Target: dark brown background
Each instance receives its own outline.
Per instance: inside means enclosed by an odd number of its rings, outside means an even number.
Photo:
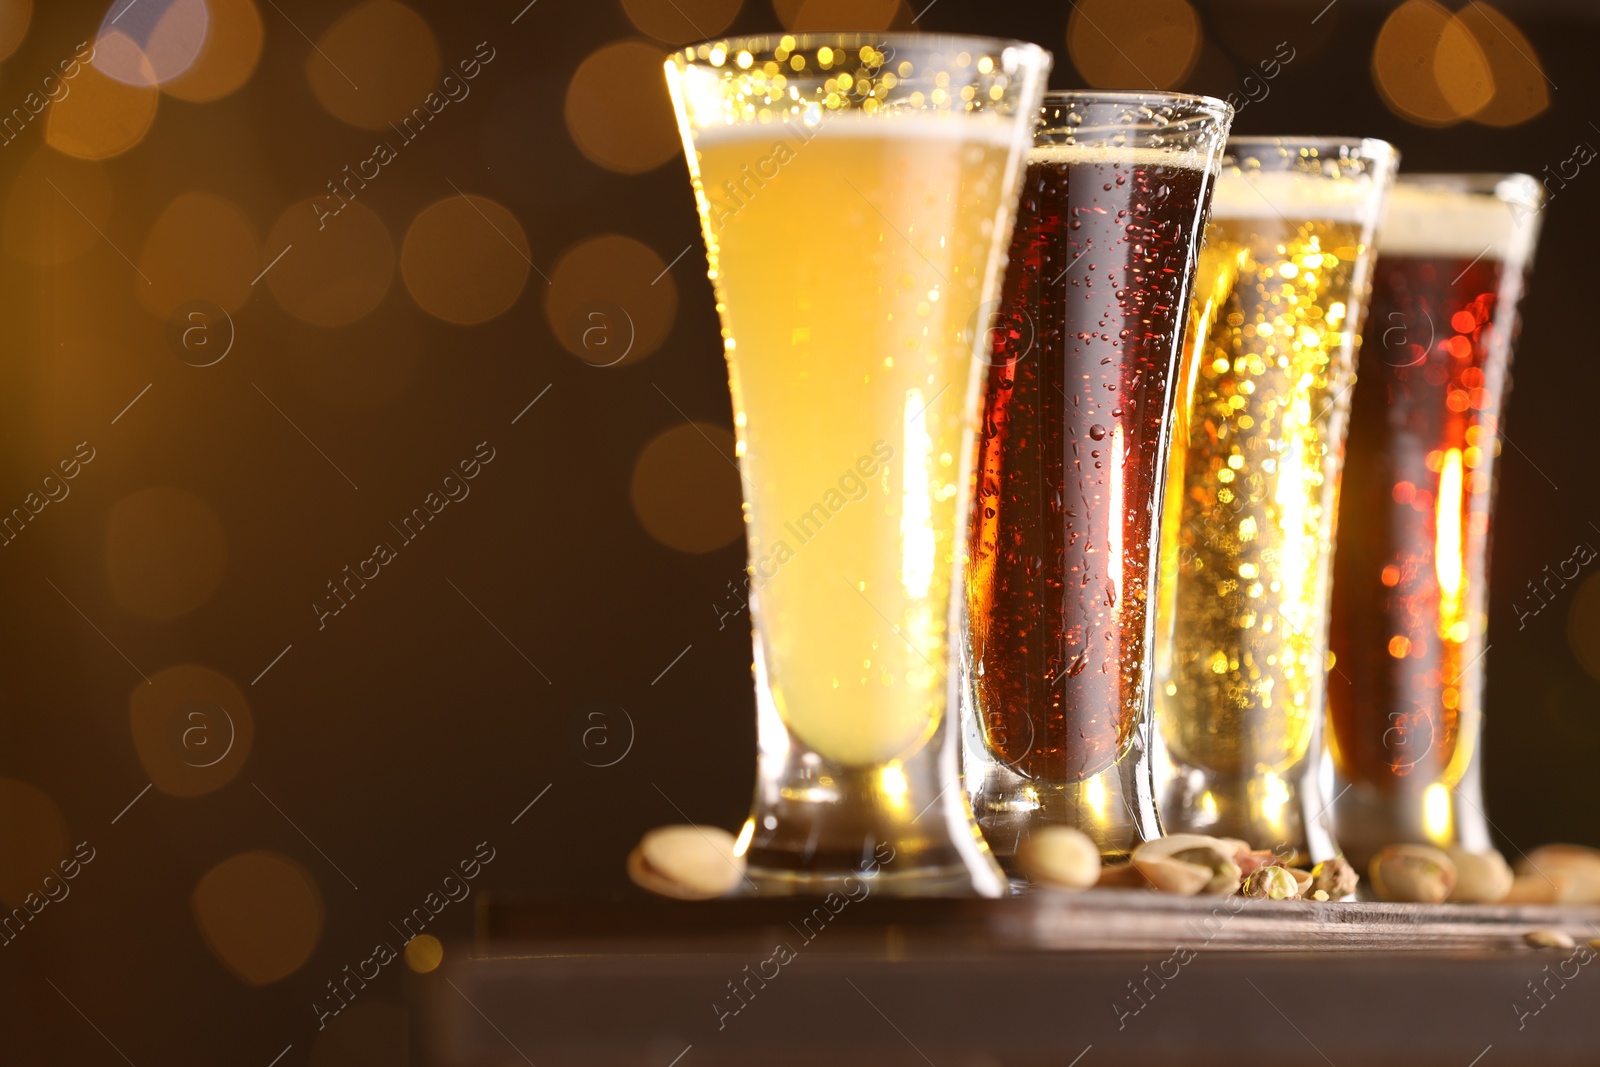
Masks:
[[[480,326],[453,326],[419,308],[398,273],[373,313],[337,329],[299,322],[261,282],[232,317],[238,340],[224,361],[202,369],[181,360],[139,293],[141,248],[171,199],[196,188],[228,199],[254,226],[264,268],[278,217],[370,150],[374,135],[333,118],[310,88],[314,41],[355,3],[259,2],[266,47],[250,82],[214,104],[165,99],[141,143],[102,164],[111,195],[95,239],[59,266],[0,254],[0,509],[15,505],[85,438],[97,457],[0,557],[6,640],[0,654],[0,781],[0,810],[0,894],[37,888],[62,840],[91,842],[97,857],[0,955],[0,1060],[8,1064],[215,1063],[284,1063],[400,1063],[399,961],[320,1034],[313,1005],[344,966],[365,959],[480,841],[496,851],[472,887],[566,897],[624,890],[623,856],[646,827],[689,819],[737,828],[749,801],[754,742],[747,620],[717,618],[743,547],[685,553],[651,536],[629,497],[636,463],[650,441],[692,419],[729,427],[729,401],[688,181],[677,158],[632,176],[599,167],[577,149],[562,111],[573,71],[599,47],[640,34],[616,1],[539,0],[513,23],[525,0],[415,4],[448,65],[488,40],[497,58],[357,201],[376,213],[398,249],[417,213],[460,190],[498,202],[521,224],[533,267],[514,307]],[[1600,546],[1594,457],[1596,174],[1585,168],[1551,203],[1520,344],[1494,551],[1486,761],[1489,809],[1508,849],[1559,839],[1600,844],[1593,771],[1600,748],[1600,682],[1584,670],[1567,633],[1574,604],[1579,645],[1600,662],[1600,628],[1588,621],[1600,587],[1574,588],[1521,629],[1509,605],[1580,540]],[[1410,169],[1542,171],[1599,139],[1595,15],[1584,2],[1507,4],[1553,84],[1548,110],[1508,130],[1467,122],[1436,130],[1403,119],[1382,103],[1368,67],[1386,7],[1352,0],[1198,4],[1205,45],[1182,87],[1225,95],[1283,40],[1297,55],[1235,124],[1237,132],[1362,134],[1394,140]],[[671,330],[654,354],[602,369],[563,347],[546,314],[547,276],[572,245],[609,232],[652,248],[677,291],[675,314],[638,310]],[[254,738],[208,778],[173,765],[171,721],[151,733],[170,773],[159,789],[135,749],[130,700],[147,675],[193,663],[233,680]],[[295,863],[322,913],[234,891],[232,927],[265,935],[245,956],[303,939],[310,957],[284,977],[255,988],[236,977],[202,937],[191,900],[208,871],[252,849]],[[718,448],[682,431],[655,458],[645,508],[684,537],[719,543],[737,531],[737,485]],[[483,440],[497,456],[431,527],[322,631],[310,605]],[[937,0],[916,27],[1029,38],[1056,51],[1055,87],[1084,85],[1064,45],[1069,5]],[[0,105],[12,107],[101,23],[107,3],[41,2],[20,50],[0,68]],[[116,533],[118,502],[152,487],[175,487],[208,505],[227,548],[224,564],[207,563],[198,527],[169,512]],[[112,581],[197,581],[199,603],[164,621]],[[0,152],[0,196],[45,147],[43,119]],[[778,23],[766,0],[746,0],[730,30],[764,32]],[[469,904],[451,904],[428,929],[448,941],[469,931]],[[664,120],[655,85],[625,107],[645,129]],[[285,272],[315,268],[316,244],[305,243],[279,266]]]

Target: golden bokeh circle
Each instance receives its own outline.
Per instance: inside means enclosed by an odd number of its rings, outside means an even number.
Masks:
[[[1495,89],[1492,101],[1472,115],[1473,121],[1495,127],[1513,126],[1529,120],[1548,108],[1550,100],[1545,73],[1534,46],[1508,17],[1482,0],[1475,0],[1457,13],[1456,19],[1476,40],[1491,70]]]
[[[1182,83],[1196,62],[1203,41],[1199,17],[1187,0],[1145,0],[1139,4],[1122,0],[1081,0],[1073,5],[1067,28],[1067,48],[1077,70],[1089,85],[1098,88],[1143,88],[1170,89]]]
[[[626,40],[604,45],[584,59],[572,77],[566,92],[564,111],[567,128],[575,144],[589,160],[607,169],[631,175],[651,170],[683,151],[662,72],[664,56],[659,45],[637,40]]]
[[[0,0],[0,61],[10,57],[20,46],[25,37],[31,21],[33,7],[32,0]]]
[[[379,306],[393,281],[396,256],[392,239],[379,216],[359,201],[347,202],[341,207],[329,197],[296,202],[279,217],[262,250],[268,262],[286,249],[287,253],[267,272],[265,281],[280,304],[288,313],[314,326],[341,326],[361,319]]]
[[[213,193],[193,191],[179,195],[162,211],[147,236],[138,260],[143,277],[135,277],[134,286],[145,304],[164,319],[189,300],[208,299],[231,313],[244,305],[252,291],[251,283],[261,268],[261,246],[253,225],[241,209]]]
[[[356,1002],[326,1021],[315,1037],[308,1059],[309,1067],[402,1067],[411,1062],[408,1013],[401,1007],[377,1001]],[[336,1004],[331,995],[323,993],[324,1002],[330,1005]]]
[[[190,68],[161,87],[170,96],[190,102],[208,102],[223,98],[243,86],[254,72],[261,56],[264,36],[261,14],[253,0],[208,0],[210,23],[202,50]]]
[[[773,7],[782,25],[792,32],[860,31],[873,32],[891,29],[901,15],[910,15],[902,0],[774,0]]]
[[[30,155],[19,170],[6,199],[2,244],[7,254],[33,265],[54,265],[70,261],[98,244],[111,216],[113,190],[101,164],[71,158],[44,147]]]
[[[295,861],[272,851],[258,850],[236,855],[215,866],[199,880],[190,901],[199,931],[216,958],[237,978],[249,986],[263,986],[288,976],[303,966],[321,937],[324,913],[321,895],[312,877]]]
[[[1435,49],[1434,72],[1439,89],[1447,104],[1456,114],[1465,117],[1473,116],[1491,102],[1496,94],[1495,80],[1487,58],[1476,37],[1458,17],[1452,16],[1443,29]]]
[[[78,159],[103,160],[122,154],[139,143],[151,127],[159,104],[160,90],[152,85],[131,85],[101,73],[93,64],[82,64],[79,73],[72,79],[70,92],[50,106],[46,119],[46,143],[58,151]]]
[[[629,19],[638,30],[657,40],[670,45],[679,45],[716,37],[730,25],[740,9],[743,0],[622,0],[622,6]]]
[[[1583,669],[1595,679],[1600,680],[1600,572],[1596,572],[1585,579],[1575,595],[1568,611],[1567,622],[1567,635],[1570,648]]]
[[[665,262],[651,248],[631,238],[612,234],[586,239],[565,252],[551,270],[545,306],[547,320],[556,337],[569,352],[597,367],[625,366],[640,361],[656,351],[665,340],[673,324],[677,308],[677,288]]]
[[[67,857],[69,838],[65,818],[49,796],[33,785],[16,779],[0,778],[0,902],[8,909],[22,907],[30,894],[42,894],[45,877],[59,872],[58,864]]]
[[[441,63],[437,40],[425,19],[412,8],[392,0],[370,0],[344,14],[322,36],[306,58],[306,73],[314,94],[328,112],[348,124],[371,130],[385,129],[421,108],[432,119],[424,100],[437,89]]]
[[[437,969],[443,959],[443,946],[437,938],[429,934],[421,934],[407,942],[404,951],[405,961],[409,969],[416,973],[429,973]]]
[[[1457,123],[1488,103],[1494,94],[1493,74],[1483,49],[1470,29],[1435,0],[1407,0],[1387,16],[1373,48],[1371,68],[1374,82],[1384,103],[1399,116],[1422,126],[1445,126]]]
[[[530,246],[520,222],[507,208],[490,198],[468,194],[444,198],[424,209],[411,223],[401,247],[400,268],[406,287],[421,308],[439,319],[464,326],[492,320],[511,308],[522,293],[531,269]]]
[[[632,474],[630,496],[636,516],[653,539],[671,548],[691,554],[715,551],[737,539],[743,531],[741,486],[735,458],[735,437],[731,431],[709,423],[695,422],[671,428],[650,441],[639,455]]]
[[[130,728],[137,757],[156,788],[171,796],[192,797],[211,792],[232,780],[248,759],[253,741],[253,717],[241,689],[227,676],[204,666],[185,664],[161,670],[133,688],[130,699]]]
[[[153,487],[134,492],[118,501],[111,509],[105,548],[107,572],[113,596],[124,609],[147,618],[166,621],[187,614],[208,601],[222,580],[228,556],[226,537],[218,517],[206,502],[186,491],[171,487]]]

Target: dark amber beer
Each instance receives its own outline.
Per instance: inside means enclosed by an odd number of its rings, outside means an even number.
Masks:
[[[1028,167],[996,324],[980,434],[969,560],[969,697],[973,706],[967,779],[994,850],[1007,857],[1028,827],[1046,821],[1079,826],[1113,855],[1156,833],[1144,741],[1149,677],[1150,596],[1174,371],[1194,274],[1198,241],[1230,112],[1219,100],[1154,94],[1049,94]]]
[[[1357,862],[1394,840],[1490,847],[1475,774],[1484,676],[1488,546],[1501,421],[1522,288],[1538,230],[1539,185],[1527,176],[1414,175],[1399,179],[1380,231],[1370,317],[1352,409],[1332,605],[1331,644],[1339,670],[1329,682],[1330,744],[1343,793],[1335,808],[1338,838]]]

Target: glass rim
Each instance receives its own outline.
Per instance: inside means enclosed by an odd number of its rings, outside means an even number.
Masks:
[[[796,47],[790,51],[808,50],[818,45],[874,43],[895,47],[914,48],[923,52],[932,51],[941,45],[959,43],[968,47],[979,46],[998,55],[1011,48],[1053,61],[1053,53],[1036,43],[1017,39],[979,35],[893,31],[878,32],[858,30],[795,32],[783,31],[707,39],[680,46],[669,53],[671,60],[683,67],[703,65],[717,70],[721,67],[697,56],[700,49],[720,47],[730,53],[742,50],[756,54],[772,52],[786,38],[795,41]]]
[[[1307,136],[1291,135],[1230,135],[1225,146],[1225,154],[1235,154],[1236,149],[1255,147],[1290,148],[1309,148],[1323,151],[1333,149],[1351,149],[1353,157],[1374,160],[1399,160],[1399,150],[1394,144],[1379,138],[1320,135]]]
[[[1042,98],[1041,107],[1068,100],[1075,100],[1089,103],[1102,102],[1106,103],[1156,101],[1167,103],[1189,104],[1199,108],[1203,107],[1231,111],[1233,107],[1223,99],[1203,94],[1199,94],[1158,90],[1116,90],[1070,89],[1066,90],[1046,90]]]

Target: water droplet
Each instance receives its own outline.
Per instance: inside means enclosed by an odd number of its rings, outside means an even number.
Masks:
[[[1090,437],[1096,440],[1104,439],[1107,434],[1107,430],[1103,425],[1097,424],[1092,424],[1089,430]]]

